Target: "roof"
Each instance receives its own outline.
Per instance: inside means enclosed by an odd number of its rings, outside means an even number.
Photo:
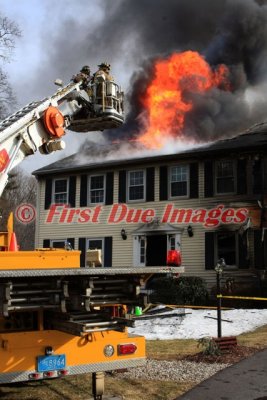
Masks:
[[[219,154],[227,154],[229,157],[237,152],[266,151],[267,147],[267,122],[256,125],[244,133],[238,136],[203,145],[199,145],[191,148],[170,154],[156,154],[152,152],[144,157],[144,153],[140,151],[140,156],[135,152],[133,153],[135,157],[131,158],[127,157],[123,158],[118,157],[120,145],[116,144],[107,146],[95,144],[80,153],[74,154],[34,171],[33,174],[38,176],[40,175],[55,174],[61,172],[71,172],[87,170],[128,166],[133,165],[148,164],[154,162],[158,163],[176,160],[178,154],[180,159],[214,157]],[[113,159],[110,154],[114,151],[117,151]],[[124,154],[122,149],[120,154]]]

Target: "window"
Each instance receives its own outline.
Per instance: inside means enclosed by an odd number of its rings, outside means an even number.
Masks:
[[[189,176],[188,165],[177,165],[179,166],[174,166],[170,168],[170,197],[173,198],[173,197],[186,196],[188,195],[188,178]]]
[[[87,245],[87,249],[90,250],[98,249],[102,251],[102,257],[103,255],[103,239],[101,238],[97,238],[95,239],[88,239]]]
[[[144,170],[140,170],[136,171],[129,171],[128,174],[128,199],[129,201],[140,200],[144,200],[145,198],[145,174]]]
[[[102,265],[104,258],[103,254],[104,244],[104,239],[100,238],[89,238],[91,239],[87,239],[87,250],[100,250],[100,259],[97,255],[97,260],[96,262],[96,258],[93,262],[92,258],[87,259],[87,264],[88,262],[89,266],[94,266],[94,265],[98,266],[102,266],[103,264]]]
[[[169,238],[169,248],[170,250],[174,250],[176,249],[175,240],[175,235],[170,235]]]
[[[234,193],[235,191],[235,165],[233,161],[229,160],[223,160],[225,161],[220,161],[216,162],[215,168],[216,186],[216,192],[217,194],[221,194]]]
[[[146,239],[145,237],[141,237],[140,240],[140,265],[145,265],[146,251]]]
[[[223,258],[228,266],[236,266],[238,265],[237,254],[237,243],[236,232],[217,232],[217,255],[216,259],[219,260],[217,259]]]
[[[58,204],[62,203],[67,204],[68,202],[68,194],[69,186],[67,177],[62,179],[55,179],[53,182],[53,199],[54,203]]]
[[[50,247],[55,248],[64,248],[62,249],[66,248],[68,242],[66,241],[68,240],[64,240],[60,239],[58,240],[50,240]]]
[[[97,175],[93,176],[89,176],[89,200],[90,204],[93,204],[104,203],[105,195],[105,176],[103,175]]]

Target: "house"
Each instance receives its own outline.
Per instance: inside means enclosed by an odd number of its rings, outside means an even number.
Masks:
[[[229,271],[263,273],[267,267],[267,238],[265,232],[267,225],[265,210],[267,187],[267,124],[261,124],[247,132],[231,139],[221,140],[212,144],[196,147],[178,154],[154,155],[142,158],[114,159],[104,159],[100,157],[97,161],[90,161],[90,156],[73,155],[37,170],[34,174],[38,180],[38,203],[36,230],[36,247],[62,247],[67,241],[73,248],[81,250],[81,265],[86,266],[86,249],[101,249],[103,267],[134,267],[166,265],[167,250],[181,250],[183,264],[187,275],[203,277],[211,287],[215,281],[214,268],[219,258],[224,258]]]

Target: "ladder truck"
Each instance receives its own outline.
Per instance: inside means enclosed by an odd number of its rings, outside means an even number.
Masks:
[[[0,312],[0,384],[58,378],[73,374],[92,373],[93,399],[101,400],[104,392],[104,372],[138,366],[145,364],[145,337],[129,334],[127,329],[135,324],[132,317],[128,312],[128,307],[143,306],[144,299],[140,289],[153,274],[161,275],[182,273],[183,267],[148,267],[144,268],[124,267],[120,268],[86,267],[80,268],[80,251],[63,249],[37,249],[33,251],[11,251],[11,243],[14,238],[12,214],[7,225],[7,232],[0,233]],[[72,82],[65,86],[61,86],[52,96],[41,101],[31,103],[0,123],[0,196],[7,182],[9,171],[27,157],[39,151],[44,155],[65,148],[62,139],[66,129],[77,133],[115,128],[123,124],[123,94],[115,82],[107,81],[103,78],[91,84],[90,96],[79,84]]]

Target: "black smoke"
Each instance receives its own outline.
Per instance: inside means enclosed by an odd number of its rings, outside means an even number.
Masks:
[[[87,23],[79,21],[79,16],[73,13],[73,18],[65,19],[63,30],[53,34],[53,45],[47,53],[47,62],[43,66],[43,71],[51,61],[57,68],[60,76],[71,76],[77,68],[77,59],[83,64],[97,63],[106,60],[112,64],[114,74],[118,81],[123,74],[131,78],[127,93],[127,118],[123,127],[106,133],[108,138],[135,138],[143,128],[140,118],[144,111],[142,100],[147,87],[153,77],[153,68],[155,59],[167,57],[172,53],[188,50],[198,51],[203,55],[213,68],[222,63],[229,67],[232,92],[216,89],[212,90],[202,96],[186,92],[186,97],[194,102],[193,110],[186,117],[184,135],[201,141],[209,141],[224,137],[232,136],[248,128],[255,123],[266,118],[267,104],[266,90],[267,84],[267,6],[265,0],[119,0],[109,1],[99,0],[98,4],[102,13],[102,19],[96,24],[90,7],[84,7],[84,15],[87,19]]]
[[[192,111],[186,115],[184,135],[199,141],[209,141],[224,137],[232,136],[246,129],[256,122],[266,119],[267,105],[266,89],[267,85],[267,9],[265,2],[259,3],[253,0],[191,1],[172,2],[171,17],[162,16],[158,26],[155,20],[142,31],[143,47],[147,45],[146,52],[150,55],[153,51],[157,54],[151,58],[150,62],[146,60],[140,72],[133,76],[132,89],[129,97],[130,111],[122,133],[126,135],[137,135],[142,128],[139,117],[143,111],[142,99],[147,86],[153,77],[153,66],[155,58],[169,56],[173,51],[196,50],[203,54],[211,66],[215,68],[219,64],[224,64],[228,66],[230,73],[231,91],[215,89],[209,91],[204,95],[186,93],[187,99],[193,101],[194,106]],[[151,42],[145,38],[151,38],[151,31],[156,29],[164,34],[159,34],[157,41]],[[162,25],[166,20],[170,23],[167,35]],[[163,8],[160,7],[157,14],[158,16]],[[166,38],[168,34],[170,41]]]

